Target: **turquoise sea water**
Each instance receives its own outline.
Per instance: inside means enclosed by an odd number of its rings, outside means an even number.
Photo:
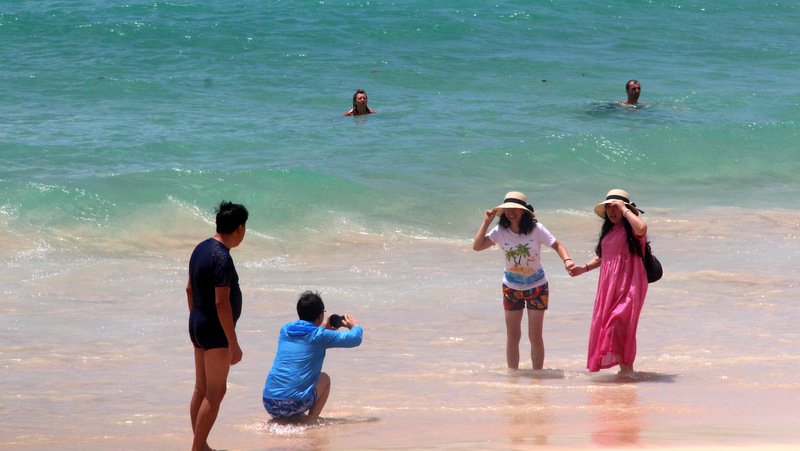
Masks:
[[[339,394],[332,417],[378,418],[378,434],[361,448],[426,446],[509,449],[501,438],[511,429],[525,448],[529,426],[507,410],[538,419],[549,429],[542,444],[566,447],[605,446],[609,428],[623,436],[611,445],[681,446],[687,443],[724,444],[800,440],[791,425],[797,385],[797,321],[800,194],[800,95],[797,88],[800,4],[776,1],[443,2],[401,1],[143,1],[115,2],[9,1],[0,5],[0,222],[1,291],[0,371],[4,372],[0,422],[15,425],[0,434],[0,445],[47,448],[67,440],[79,447],[184,449],[189,431],[184,408],[191,390],[192,370],[185,328],[185,265],[192,246],[210,234],[214,206],[224,199],[244,203],[251,212],[246,242],[235,253],[246,299],[241,325],[246,359],[232,371],[229,407],[220,417],[220,432],[238,448],[262,450],[259,405],[243,402],[259,391],[274,335],[299,290],[316,287],[364,320],[369,344],[354,362],[363,372],[338,386],[358,402]],[[526,191],[541,220],[583,261],[590,254],[599,227],[590,209],[613,187],[625,188],[647,213],[656,252],[668,269],[664,281],[652,286],[640,333],[643,365],[656,385],[618,386],[582,374],[594,279],[568,279],[550,252],[544,264],[555,289],[545,331],[553,380],[507,381],[504,375],[502,314],[495,303],[501,257],[468,249],[483,210],[498,204],[507,190]],[[402,435],[421,418],[435,425],[438,415],[451,415],[467,426],[449,433],[422,428],[419,443]],[[616,107],[628,78],[641,81],[643,106],[632,111]],[[356,88],[366,89],[375,115],[343,118]],[[337,449],[367,438],[355,425],[341,437],[324,435],[315,447]],[[757,421],[745,413],[765,398],[777,403]],[[737,415],[727,417],[730,397],[744,399]],[[519,389],[527,403],[493,399],[497,392],[514,400]],[[64,368],[73,368],[78,381],[65,385]],[[416,399],[430,399],[432,410],[417,411]],[[415,338],[401,343],[383,327]],[[484,433],[458,441],[472,425]],[[601,439],[579,435],[595,426]],[[382,388],[387,381],[414,393]]]
[[[424,2],[236,2],[25,2],[5,6],[0,16],[2,95],[0,134],[2,205],[14,229],[52,224],[89,224],[96,227],[132,221],[146,209],[172,210],[170,199],[208,212],[220,197],[243,201],[261,210],[252,218],[255,228],[289,231],[310,219],[301,211],[366,216],[369,230],[391,223],[421,229],[435,236],[465,229],[441,218],[462,219],[461,212],[485,208],[514,187],[530,193],[535,207],[586,209],[613,186],[623,186],[644,204],[672,207],[700,204],[757,206],[767,197],[771,206],[793,208],[798,197],[798,95],[795,86],[799,39],[792,31],[800,12],[793,3],[717,2],[674,4],[623,2],[592,4],[554,1],[532,6],[522,2],[435,4]],[[624,82],[631,77],[642,81],[644,108],[625,112],[607,105],[624,97]],[[366,118],[340,117],[356,88],[365,88],[378,115]]]

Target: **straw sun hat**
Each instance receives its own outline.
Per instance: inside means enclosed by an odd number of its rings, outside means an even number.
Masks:
[[[601,218],[605,218],[605,211],[606,205],[610,203],[614,200],[621,200],[624,204],[635,207],[634,213],[644,213],[644,211],[636,207],[635,203],[630,202],[630,197],[627,192],[621,189],[612,189],[607,193],[606,200],[597,204],[594,208],[595,213]]]
[[[526,210],[533,213],[534,209],[528,202],[528,199],[526,195],[520,192],[514,191],[507,193],[504,198],[504,202],[500,205],[497,206],[492,210],[502,215],[503,210],[511,208]]]

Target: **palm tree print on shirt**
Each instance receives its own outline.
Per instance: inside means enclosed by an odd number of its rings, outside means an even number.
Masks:
[[[531,256],[529,244],[526,243],[522,244],[518,244],[515,248],[509,249],[505,251],[506,260],[515,262],[510,270],[515,273],[522,274],[529,274],[533,272],[531,268],[522,265],[523,258]]]

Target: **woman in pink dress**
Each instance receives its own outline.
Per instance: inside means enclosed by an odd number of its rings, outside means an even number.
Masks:
[[[620,189],[613,189],[607,193],[606,200],[595,206],[595,211],[604,221],[596,250],[596,256],[584,265],[575,265],[569,273],[574,277],[599,267],[600,272],[590,331],[587,366],[590,373],[620,365],[619,375],[632,376],[636,350],[636,334],[638,322],[648,288],[647,276],[642,259],[646,242],[647,226],[639,216],[640,210],[631,202],[628,193]]]

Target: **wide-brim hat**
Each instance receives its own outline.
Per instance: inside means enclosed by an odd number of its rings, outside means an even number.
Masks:
[[[504,210],[509,208],[526,210],[533,213],[533,207],[528,202],[527,196],[521,192],[512,191],[507,193],[504,198],[504,202],[497,206],[492,210],[500,213]]]
[[[628,193],[621,189],[613,189],[608,192],[605,200],[597,204],[594,208],[595,213],[602,218],[606,217],[605,213],[606,205],[610,203],[614,200],[621,200],[626,205],[635,207],[634,213],[644,213],[644,211],[638,208],[635,204],[630,201],[630,197]]]

